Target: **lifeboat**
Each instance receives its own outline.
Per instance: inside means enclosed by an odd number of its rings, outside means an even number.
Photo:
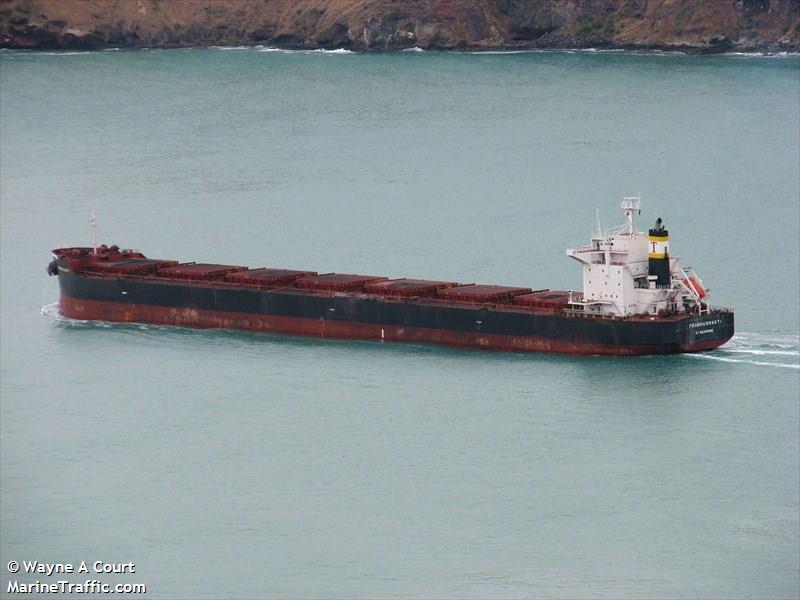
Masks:
[[[683,283],[688,289],[696,291],[699,298],[705,297],[707,293],[701,282],[699,278],[693,275],[683,280]]]

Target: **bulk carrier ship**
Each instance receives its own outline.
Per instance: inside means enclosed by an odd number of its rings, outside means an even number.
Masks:
[[[109,245],[55,249],[47,272],[58,277],[60,289],[59,313],[73,319],[131,323],[147,323],[200,328],[226,328],[320,337],[424,343],[510,351],[613,355],[660,354],[705,351],[721,346],[734,335],[734,315],[731,309],[710,307],[708,293],[698,275],[669,252],[669,236],[660,219],[647,234],[635,230],[635,216],[641,212],[639,198],[625,198],[621,205],[625,218],[624,225],[602,232],[599,225],[587,246],[566,249],[568,256],[582,263],[583,291],[563,291],[376,276],[200,263],[148,258],[139,252]]]

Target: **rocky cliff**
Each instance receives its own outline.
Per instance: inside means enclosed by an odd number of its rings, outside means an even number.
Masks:
[[[0,0],[0,46],[10,48],[124,48],[262,44],[286,48],[345,48],[358,51],[390,51],[413,47],[436,49],[601,48],[673,49],[694,52],[751,51],[800,51],[800,0]]]

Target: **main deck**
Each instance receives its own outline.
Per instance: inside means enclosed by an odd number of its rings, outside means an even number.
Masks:
[[[563,290],[537,289],[526,287],[455,282],[344,273],[320,273],[316,271],[262,267],[253,268],[242,266],[148,258],[137,251],[101,246],[96,254],[89,248],[82,247],[57,249],[52,253],[69,266],[63,267],[86,278],[107,278],[166,284],[188,284],[198,287],[299,291],[306,294],[327,297],[343,294],[350,294],[365,297],[371,296],[394,301],[421,301],[435,305],[477,305],[533,313],[558,313],[569,309],[570,301],[581,301],[581,293]]]

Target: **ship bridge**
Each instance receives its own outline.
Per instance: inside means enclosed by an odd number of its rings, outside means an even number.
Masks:
[[[660,218],[648,233],[636,231],[635,217],[641,214],[641,201],[639,197],[625,197],[620,205],[626,218],[622,225],[603,231],[596,216],[595,230],[589,245],[566,249],[567,255],[582,263],[583,293],[571,295],[569,303],[572,309],[589,314],[619,317],[638,315],[659,315],[709,311],[704,299],[707,295],[701,281],[691,268],[682,268],[679,258],[669,256],[668,234]]]

